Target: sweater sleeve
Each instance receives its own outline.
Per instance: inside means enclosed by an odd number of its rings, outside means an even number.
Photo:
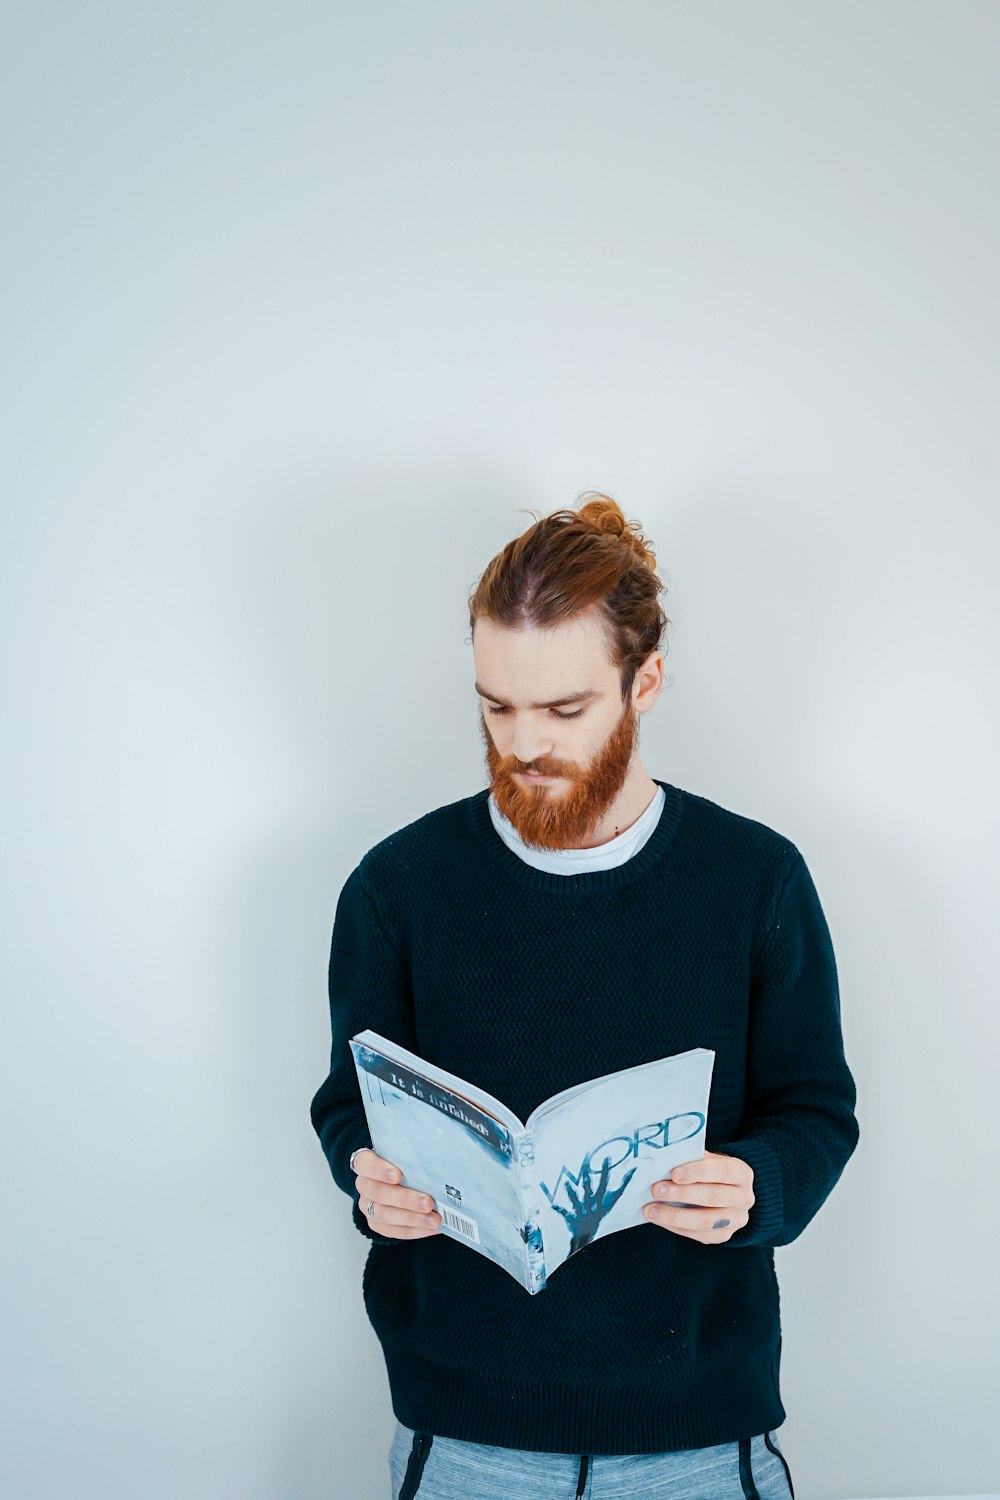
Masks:
[[[831,939],[815,886],[800,851],[793,849],[770,927],[760,946],[751,972],[744,1118],[738,1136],[708,1148],[744,1160],[753,1168],[755,1200],[748,1223],[720,1247],[777,1246],[793,1241],[818,1211],[839,1178],[859,1139],[859,1127],[855,1116],[856,1088],[844,1054],[836,965]]]
[[[408,966],[386,932],[359,865],[348,878],[340,894],[335,913],[328,972],[328,988],[332,1038],[330,1071],[311,1101],[310,1116],[337,1186],[351,1197],[354,1224],[363,1235],[379,1244],[397,1245],[400,1241],[373,1232],[361,1210],[349,1159],[355,1148],[372,1146],[349,1039],[367,1027],[416,1051],[412,1018],[412,995]]]

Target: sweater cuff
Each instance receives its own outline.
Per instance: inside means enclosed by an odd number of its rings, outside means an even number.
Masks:
[[[767,1245],[776,1243],[784,1223],[783,1186],[780,1165],[773,1149],[765,1140],[750,1136],[715,1145],[710,1148],[718,1153],[743,1160],[753,1171],[752,1189],[755,1200],[750,1210],[748,1223],[721,1244],[720,1248]]]

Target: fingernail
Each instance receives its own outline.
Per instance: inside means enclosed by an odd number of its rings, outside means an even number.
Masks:
[[[675,1181],[681,1182],[685,1180],[686,1174],[683,1168],[676,1168],[672,1174]]]
[[[423,1216],[425,1222],[431,1224],[435,1222],[435,1214],[426,1214]]]

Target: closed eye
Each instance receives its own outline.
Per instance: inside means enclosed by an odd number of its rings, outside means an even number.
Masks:
[[[580,716],[585,712],[584,708],[575,711],[564,713],[554,709],[549,710],[556,718],[567,720],[576,718]],[[489,706],[489,713],[495,715],[500,715],[505,714],[509,711],[506,707],[498,706]]]

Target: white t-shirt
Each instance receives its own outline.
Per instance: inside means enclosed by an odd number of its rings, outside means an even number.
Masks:
[[[574,875],[606,869],[622,864],[641,848],[654,831],[666,800],[663,788],[657,785],[656,792],[647,808],[630,828],[607,842],[592,848],[544,850],[527,845],[512,824],[500,811],[491,792],[488,801],[490,815],[495,828],[506,844],[528,864],[540,870],[563,875]]]

